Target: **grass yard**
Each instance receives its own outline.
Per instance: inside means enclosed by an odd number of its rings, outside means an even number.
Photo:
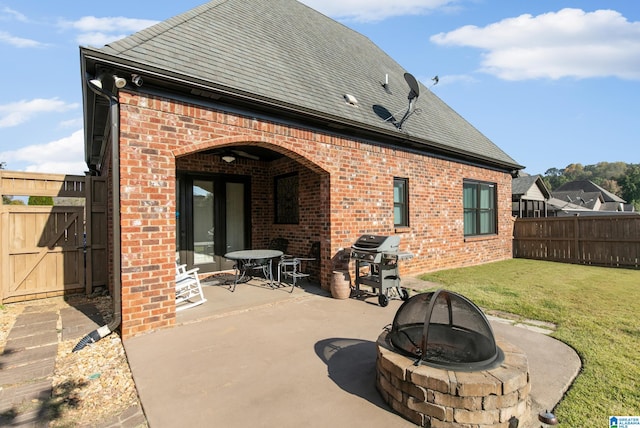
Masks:
[[[464,295],[485,310],[500,310],[532,319],[556,323],[557,329],[553,336],[574,348],[583,360],[583,370],[554,412],[563,426],[579,428],[608,426],[608,416],[640,416],[640,271],[566,264],[520,259],[514,259],[480,266],[442,271],[423,275],[422,279],[439,283],[444,288]]]

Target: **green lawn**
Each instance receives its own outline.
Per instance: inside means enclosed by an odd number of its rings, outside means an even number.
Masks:
[[[464,295],[485,310],[500,310],[532,319],[553,322],[558,326],[553,336],[574,348],[583,360],[583,370],[554,412],[564,427],[608,427],[608,416],[640,416],[640,271],[566,264],[519,259],[514,259],[480,266],[442,271],[423,275],[422,279],[439,283],[444,288]]]

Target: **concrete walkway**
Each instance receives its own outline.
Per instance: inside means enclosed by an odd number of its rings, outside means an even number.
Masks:
[[[414,425],[396,414],[383,402],[375,388],[376,341],[383,328],[391,323],[401,302],[393,299],[387,308],[378,307],[376,298],[336,300],[314,287],[307,290],[296,288],[292,294],[280,289],[275,290],[243,284],[233,294],[222,287],[204,287],[208,302],[192,310],[181,312],[178,319],[183,325],[129,339],[124,344],[143,408],[150,426],[154,428],[183,426],[266,427],[323,427],[366,426],[371,428],[410,427]],[[528,356],[532,386],[533,416],[542,410],[553,409],[580,370],[580,361],[573,349],[545,334],[539,327],[525,328],[496,318],[491,321],[495,334],[523,349]],[[216,306],[220,300],[236,299],[232,311]],[[255,304],[261,299],[255,296],[270,292],[267,303]],[[255,303],[243,306],[242,301]],[[193,313],[200,317],[196,323]]]

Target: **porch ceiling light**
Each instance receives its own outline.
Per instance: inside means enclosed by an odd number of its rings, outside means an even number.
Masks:
[[[230,155],[224,155],[226,156],[222,156],[222,160],[223,160],[228,163],[231,163],[235,161],[237,159],[234,156]]]

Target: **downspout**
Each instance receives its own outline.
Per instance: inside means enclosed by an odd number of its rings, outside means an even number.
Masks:
[[[111,130],[112,182],[113,190],[112,194],[113,214],[113,297],[113,318],[111,322],[91,332],[81,339],[74,347],[72,352],[76,352],[82,349],[88,344],[94,343],[108,335],[117,329],[120,325],[122,320],[121,307],[121,280],[120,276],[121,268],[121,247],[120,224],[120,193],[119,148],[119,102],[117,97],[113,94],[97,86],[92,83],[89,75],[85,75],[86,86],[96,94],[107,99],[109,103]]]

